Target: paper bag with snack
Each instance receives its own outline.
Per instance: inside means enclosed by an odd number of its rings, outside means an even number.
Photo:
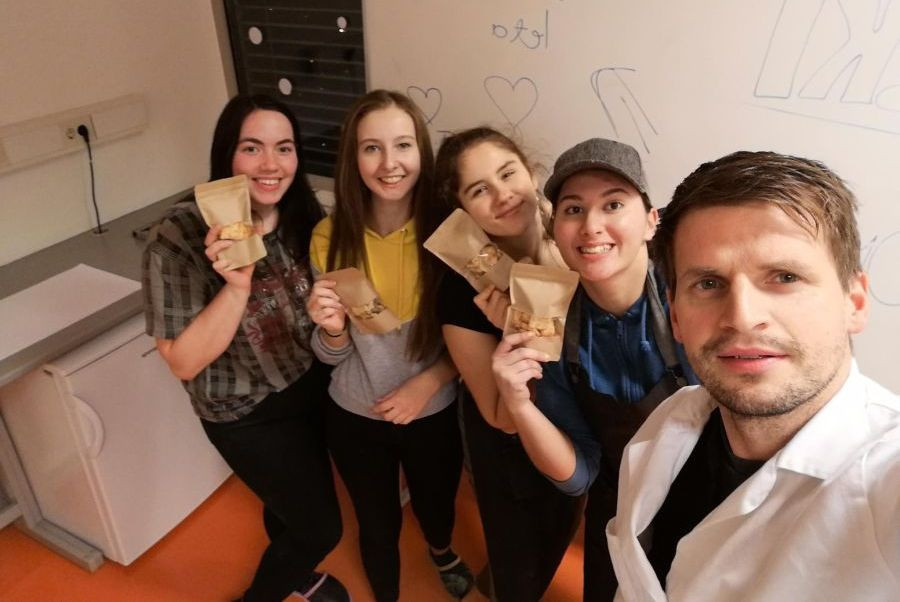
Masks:
[[[346,310],[347,315],[356,327],[362,332],[372,334],[383,334],[400,328],[401,322],[391,310],[385,306],[372,284],[361,271],[356,268],[347,268],[323,274],[320,279],[334,280],[337,284],[335,290]]]
[[[551,361],[556,361],[560,358],[566,317],[569,305],[578,285],[579,275],[575,271],[530,264],[517,263],[512,266],[510,280],[510,296],[511,302],[504,329],[504,336],[518,332],[531,332],[534,336],[525,345],[530,348],[542,351],[549,355]]]
[[[509,287],[509,273],[514,261],[494,244],[466,211],[457,208],[435,231],[424,243],[425,248],[437,256],[454,270],[467,279],[477,291],[481,291],[491,284],[503,292]]]
[[[196,202],[205,222],[211,227],[218,225],[223,226],[218,238],[234,241],[233,245],[218,255],[229,261],[228,271],[254,263],[267,254],[261,237],[255,230],[252,219],[247,175],[243,175],[217,180],[195,186],[194,191]]]

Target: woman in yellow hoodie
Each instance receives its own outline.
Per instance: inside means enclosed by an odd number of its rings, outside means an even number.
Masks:
[[[316,327],[311,342],[316,355],[324,362],[335,366],[328,392],[334,401],[328,412],[327,440],[335,463],[352,497],[360,529],[360,550],[366,574],[378,602],[395,602],[399,595],[399,562],[398,541],[402,517],[399,496],[399,472],[401,465],[408,483],[413,508],[446,589],[460,599],[472,586],[472,574],[451,549],[455,497],[461,470],[461,445],[455,413],[456,370],[445,352],[435,315],[419,315],[420,269],[431,269],[420,244],[448,213],[431,199],[433,156],[423,114],[405,95],[377,89],[361,97],[348,112],[342,129],[335,186],[336,210],[315,227],[311,243],[311,264],[317,274],[353,266],[364,272],[387,307],[402,320],[401,329],[385,334],[363,334],[348,320],[333,280],[317,279],[307,307]]]

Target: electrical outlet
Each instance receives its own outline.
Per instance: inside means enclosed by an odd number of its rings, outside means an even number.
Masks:
[[[67,117],[59,122],[59,126],[65,139],[67,147],[76,147],[83,148],[85,143],[83,139],[77,132],[77,128],[81,125],[85,125],[88,130],[90,139],[93,143],[97,138],[95,130],[90,114],[86,114],[75,117]]]
[[[85,151],[85,140],[76,132],[81,124],[87,127],[91,144],[102,145],[122,137],[138,134],[147,127],[147,112],[143,97],[136,93],[39,117],[16,123],[0,126],[0,174],[67,154]]]

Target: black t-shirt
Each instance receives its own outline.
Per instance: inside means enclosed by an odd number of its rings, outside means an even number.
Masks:
[[[475,304],[473,299],[478,293],[463,276],[448,269],[441,281],[438,289],[437,310],[438,320],[441,325],[450,324],[474,331],[493,335],[497,337],[498,341],[502,338],[502,331],[494,327]]]
[[[679,540],[687,534],[760,467],[765,462],[738,458],[733,453],[728,442],[720,412],[717,407],[711,414],[691,454],[675,479],[664,502],[653,521],[652,542],[648,558],[659,580],[663,584],[671,566]]]

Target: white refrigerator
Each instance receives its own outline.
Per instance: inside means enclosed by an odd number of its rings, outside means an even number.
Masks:
[[[200,505],[230,474],[230,470],[209,442],[191,408],[187,394],[159,356],[153,339],[144,333],[143,317],[139,315],[0,390],[2,413],[44,518],[101,550],[106,557],[127,566]]]

